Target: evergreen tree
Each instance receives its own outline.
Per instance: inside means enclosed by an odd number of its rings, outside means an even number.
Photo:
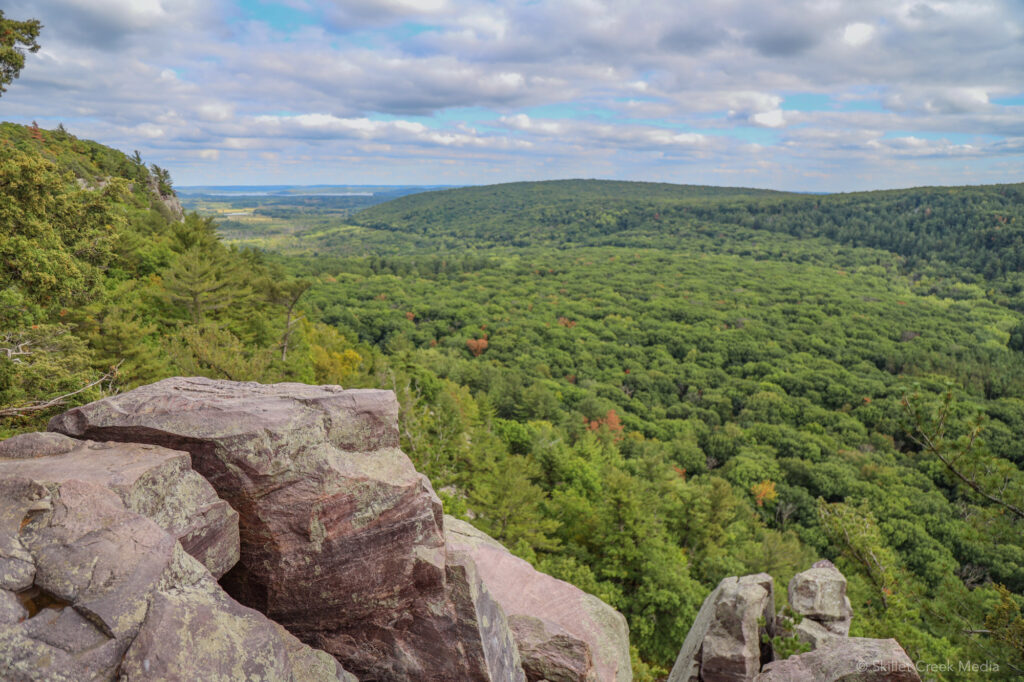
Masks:
[[[8,85],[19,76],[21,71],[25,64],[25,52],[34,53],[39,51],[40,47],[36,40],[39,35],[42,26],[38,20],[17,21],[5,18],[4,13],[0,9],[0,94],[6,92]]]

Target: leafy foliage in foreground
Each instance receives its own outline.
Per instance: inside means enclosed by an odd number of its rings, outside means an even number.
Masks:
[[[65,132],[2,124],[0,130],[0,277],[0,436],[41,427],[54,412],[99,397],[103,391],[120,390],[176,374],[204,375],[224,378],[340,382],[363,361],[336,330],[300,317],[280,292],[296,282],[252,252],[241,252],[221,244],[212,222],[190,215],[182,222],[174,221],[164,199],[170,194],[169,173],[94,142],[81,141]]]

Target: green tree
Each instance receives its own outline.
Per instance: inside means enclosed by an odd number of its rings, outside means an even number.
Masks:
[[[491,469],[479,476],[470,494],[470,507],[479,514],[475,523],[495,538],[504,543],[513,551],[530,560],[535,560],[534,549],[554,551],[557,547],[557,542],[549,537],[558,529],[559,523],[544,514],[545,497],[544,491],[531,481],[531,477],[539,474],[537,467],[526,457],[510,455],[501,459]]]
[[[25,52],[35,53],[41,48],[36,41],[42,27],[41,23],[37,20],[18,21],[5,18],[2,10],[0,10],[0,94],[6,92],[8,85],[19,76],[21,71],[25,64]]]
[[[282,307],[285,313],[284,328],[279,341],[282,362],[286,361],[292,335],[296,327],[303,319],[302,314],[296,315],[296,309],[302,296],[312,287],[313,281],[307,278],[288,277],[279,272],[271,272],[260,284],[266,297],[274,305]]]
[[[247,277],[242,260],[221,244],[212,221],[190,213],[183,223],[173,228],[174,248],[179,254],[167,270],[161,273],[165,299],[174,306],[184,311],[186,318],[194,325],[201,325],[209,317],[236,306],[251,295],[252,291],[246,282]]]

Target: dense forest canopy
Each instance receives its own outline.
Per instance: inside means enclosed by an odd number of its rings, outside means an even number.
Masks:
[[[634,183],[567,181],[458,189],[407,196],[354,213],[329,201],[275,200],[269,220],[300,225],[265,253],[226,241],[211,216],[174,217],[168,172],[65,132],[4,124],[0,129],[0,200],[4,350],[0,357],[2,435],[39,428],[57,410],[174,374],[265,381],[289,380],[392,388],[399,395],[402,446],[440,492],[447,511],[470,520],[543,570],[581,586],[622,610],[630,623],[637,679],[653,679],[672,662],[706,593],[724,576],[768,570],[781,583],[819,557],[832,558],[850,579],[854,635],[897,638],[915,660],[993,660],[1017,676],[1022,663],[1024,560],[1020,511],[1024,506],[1024,322],[1021,285],[1021,186],[938,188],[830,196]],[[239,222],[229,236],[251,244]]]

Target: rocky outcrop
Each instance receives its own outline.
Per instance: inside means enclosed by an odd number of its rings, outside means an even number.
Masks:
[[[695,682],[701,680],[752,680],[759,672],[763,664],[771,660],[771,649],[761,641],[762,633],[772,634],[775,619],[773,581],[769,574],[762,574],[724,578],[705,600],[685,640],[669,677],[669,682]],[[766,623],[763,628],[758,622]]]
[[[231,681],[252,679],[283,680],[340,680],[356,682],[356,678],[343,670],[335,659],[325,652],[309,648],[282,627],[255,611],[235,602],[206,574],[184,560],[170,569],[164,580],[176,589],[162,589],[154,595],[147,617],[134,641],[125,654],[119,673],[129,679],[148,679],[183,680],[194,679]]]
[[[208,570],[185,551],[175,537],[152,520],[128,508],[122,498],[102,480],[52,479],[42,482],[8,472],[11,461],[35,461],[22,459],[0,462],[0,553],[17,563],[15,571],[5,571],[0,613],[0,679],[27,680],[199,679],[210,680],[353,680],[327,654],[310,649],[259,613],[235,603],[219,587]],[[16,591],[16,607],[9,598]]]
[[[471,557],[476,566],[483,584],[508,616],[526,675],[529,681],[546,680],[553,682],[627,682],[632,679],[627,625],[623,616],[599,599],[569,584],[537,571],[527,562],[509,553],[501,544],[467,523],[451,517],[445,517],[446,540],[450,552],[461,552]]]
[[[34,433],[16,436],[0,443],[0,475],[24,477],[45,485],[73,480],[95,483],[115,492],[127,508],[150,519],[180,542],[185,550],[197,559],[216,577],[223,575],[237,562],[239,555],[238,515],[226,502],[220,499],[207,481],[191,469],[191,461],[187,453],[145,444],[101,443],[78,441],[56,433]]]
[[[157,205],[160,211],[173,221],[184,222],[184,211],[179,199],[173,189],[169,189],[167,193],[162,192],[159,180],[154,176],[150,176],[148,185],[154,199],[160,203]]]
[[[811,680],[818,682],[920,682],[920,677],[911,659],[894,639],[841,638],[827,643],[813,651],[768,664],[763,672],[753,679],[757,682],[803,682]]]
[[[669,682],[706,682],[729,681],[784,682],[919,682],[920,678],[913,663],[896,641],[847,637],[853,612],[846,591],[846,579],[830,561],[822,560],[792,579],[788,586],[789,608],[803,618],[793,629],[789,612],[774,614],[772,578],[767,573],[727,578],[707,597],[689,632],[669,677]],[[791,632],[804,642],[812,645],[813,651],[772,662],[774,651],[761,641],[763,635],[788,637]],[[774,625],[778,632],[765,632],[757,627],[759,622]]]
[[[191,453],[192,465],[240,515],[241,559],[221,582],[242,603],[262,611],[307,643],[330,652],[361,678],[397,680],[506,680],[514,653],[501,643],[510,641],[468,562],[447,558],[440,500],[398,447],[397,403],[392,392],[287,384],[266,385],[175,377],[75,409],[52,419],[49,429],[79,438],[148,443]],[[496,592],[480,569],[481,584]]]
[[[810,569],[794,576],[788,584],[788,598],[791,610],[803,617],[793,630],[799,639],[815,648],[835,639],[846,637],[849,633],[852,617],[852,608],[846,594],[847,581],[840,571],[828,560],[817,561]]]
[[[497,682],[526,682],[521,658],[515,642],[504,610],[494,599],[480,577],[476,564],[468,553],[448,549],[447,554],[447,565],[448,591],[451,603],[458,618],[458,623],[452,654],[463,658],[470,679]]]

